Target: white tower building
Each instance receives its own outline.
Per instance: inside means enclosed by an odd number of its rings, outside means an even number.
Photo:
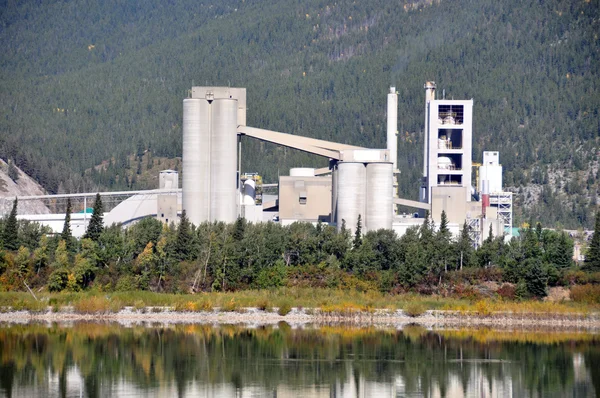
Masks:
[[[435,186],[448,185],[466,187],[466,201],[471,201],[472,161],[472,116],[473,100],[435,100],[435,82],[428,82],[425,84],[426,94],[424,165],[421,198],[422,202],[431,203],[431,188]]]

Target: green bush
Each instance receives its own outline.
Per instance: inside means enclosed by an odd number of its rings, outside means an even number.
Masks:
[[[416,302],[411,302],[406,305],[404,309],[404,312],[407,316],[412,317],[417,317],[422,315],[425,313],[426,309],[424,305],[420,303]]]
[[[287,279],[287,268],[282,260],[278,260],[273,267],[265,268],[260,271],[255,281],[256,288],[261,289],[265,289],[281,287],[285,286]]]
[[[284,316],[288,314],[291,310],[292,308],[290,303],[289,302],[285,302],[281,304],[278,309],[278,313],[280,316]]]
[[[128,291],[132,291],[137,289],[138,288],[138,284],[136,278],[130,275],[125,275],[121,277],[120,277],[115,287],[115,291],[121,292]]]
[[[49,277],[48,282],[48,287],[49,291],[54,292],[59,292],[65,289],[68,283],[68,273],[67,269],[63,268],[59,268],[52,272]]]

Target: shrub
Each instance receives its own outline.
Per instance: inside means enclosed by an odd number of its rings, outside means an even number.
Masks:
[[[426,309],[424,305],[420,303],[416,302],[410,302],[405,306],[404,310],[404,314],[405,314],[410,317],[417,317],[422,315],[425,313]]]
[[[291,304],[287,302],[285,302],[281,304],[278,309],[278,313],[280,316],[284,316],[288,314],[291,310]]]
[[[514,300],[516,296],[516,289],[514,285],[509,283],[503,283],[497,291],[497,293],[501,298],[509,300]]]
[[[146,308],[146,306],[143,300],[136,300],[133,305],[134,309],[139,311],[140,310],[145,310]]]
[[[473,301],[482,299],[483,296],[480,291],[471,285],[467,285],[460,283],[453,287],[452,292],[452,296],[459,299],[467,299]]]
[[[195,302],[189,301],[176,301],[173,308],[175,312],[194,312],[197,310],[197,306]]]
[[[269,304],[269,301],[266,299],[262,299],[258,301],[257,306],[258,309],[264,311],[269,311],[271,307]]]
[[[475,305],[475,309],[478,314],[482,316],[487,316],[491,314],[491,310],[488,305],[488,303],[484,300],[479,300]]]
[[[123,292],[124,291],[133,291],[137,289],[138,288],[138,284],[136,280],[133,276],[129,275],[125,275],[121,277],[120,277],[115,287],[115,291]]]
[[[222,311],[228,312],[232,312],[237,311],[240,309],[240,305],[235,301],[235,298],[231,298],[231,300],[225,303],[221,308]]]
[[[69,274],[66,268],[59,268],[52,272],[49,277],[48,284],[48,289],[52,292],[59,292],[65,289],[68,283],[69,279]]]
[[[524,280],[521,280],[516,284],[515,289],[515,299],[520,300],[521,300],[525,299],[529,297],[529,292],[527,288],[527,286]]]
[[[196,302],[196,307],[198,311],[204,311],[209,312],[213,310],[213,306],[212,302],[208,299],[204,299]]]
[[[600,285],[585,284],[587,285],[579,285],[573,286],[570,290],[570,296],[573,301],[591,304],[600,304]]]
[[[287,279],[287,270],[285,265],[282,260],[278,260],[274,266],[262,269],[258,274],[255,282],[255,286],[259,289],[264,289],[275,288],[285,286]]]
[[[74,304],[74,308],[77,313],[88,314],[97,314],[108,313],[112,311],[112,304],[110,300],[104,297],[94,296],[91,297],[83,298]]]

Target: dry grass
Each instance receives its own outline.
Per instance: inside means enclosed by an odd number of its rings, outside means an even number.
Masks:
[[[83,314],[101,314],[114,313],[118,312],[123,308],[123,304],[118,300],[111,300],[105,297],[101,296],[93,296],[84,298],[74,303],[73,307],[74,307],[75,312]]]
[[[445,310],[487,316],[496,313],[527,314],[587,314],[600,311],[600,305],[595,302],[596,296],[595,288],[585,287],[575,291],[575,295],[579,300],[555,303],[536,301],[515,301],[499,299],[485,299],[477,301],[411,294],[391,295],[373,291],[361,292],[336,289],[290,288],[285,287],[273,290],[251,290],[236,292],[221,292],[179,295],[154,293],[145,291],[106,293],[92,291],[75,293],[40,293],[37,297],[41,300],[36,302],[30,294],[23,292],[0,292],[0,309],[41,311],[50,306],[56,310],[71,305],[82,313],[107,312],[117,312],[124,306],[132,306],[138,309],[145,307],[171,307],[181,311],[212,311],[214,307],[220,307],[222,311],[240,311],[245,307],[254,307],[266,310],[287,302],[291,307],[318,308],[324,313],[352,315],[361,312],[372,312],[376,309],[387,309],[391,311],[412,307],[422,312],[429,310]]]

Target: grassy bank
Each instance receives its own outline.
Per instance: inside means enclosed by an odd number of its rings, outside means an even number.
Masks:
[[[66,307],[72,307],[77,313],[115,313],[127,305],[139,309],[150,307],[168,307],[177,311],[208,311],[218,308],[222,311],[236,311],[243,312],[245,307],[254,307],[268,311],[278,308],[286,314],[290,307],[317,308],[326,313],[349,314],[360,312],[372,312],[376,309],[403,310],[409,315],[418,316],[429,310],[456,311],[481,315],[491,315],[496,313],[569,314],[588,314],[600,311],[600,306],[596,305],[567,301],[558,303],[535,301],[507,301],[500,299],[485,299],[476,301],[411,294],[394,295],[384,294],[375,291],[363,292],[333,289],[282,288],[274,290],[252,290],[227,293],[205,293],[193,295],[180,295],[156,293],[145,291],[119,292],[109,293],[92,291],[76,293],[39,293],[36,300],[27,292],[0,292],[0,308],[4,311],[27,310],[35,312],[44,311],[50,306],[55,313]]]

